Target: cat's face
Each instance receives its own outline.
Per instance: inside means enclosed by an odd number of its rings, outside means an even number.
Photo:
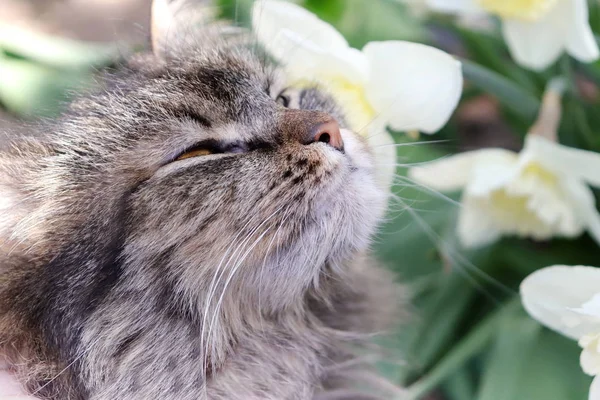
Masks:
[[[156,110],[149,110],[137,129],[142,134],[132,147],[132,154],[123,156],[154,167],[148,178],[132,189],[124,250],[126,259],[137,265],[147,265],[157,259],[165,261],[173,279],[187,291],[211,291],[210,282],[224,286],[229,280],[230,290],[245,294],[247,300],[260,295],[264,305],[276,308],[298,300],[298,295],[317,279],[325,266],[334,268],[358,250],[365,249],[383,209],[383,196],[374,181],[371,155],[363,139],[343,128],[343,120],[333,99],[318,89],[293,89],[282,86],[276,72],[248,55],[221,55],[212,60],[195,60],[179,73],[168,66],[158,83],[148,81],[142,91],[157,93]],[[324,141],[314,136],[319,132],[327,134]]]
[[[250,51],[213,48],[187,51],[186,56],[167,59],[146,58],[149,64],[115,80],[104,94],[75,101],[64,125],[44,139],[50,144],[35,170],[38,185],[32,197],[40,201],[31,215],[19,224],[20,236],[28,236],[36,243],[51,243],[44,248],[52,252],[78,252],[94,262],[77,263],[78,275],[92,280],[83,269],[118,264],[121,277],[133,279],[138,275],[168,281],[175,291],[202,300],[228,290],[245,301],[258,303],[272,311],[295,304],[309,286],[316,284],[324,269],[336,268],[358,251],[365,250],[384,209],[385,196],[374,180],[374,161],[364,139],[346,129],[334,99],[317,88],[297,89],[284,86],[280,71]],[[139,280],[140,290],[152,284]],[[51,253],[47,258],[60,259]],[[80,284],[88,290],[91,284]]]

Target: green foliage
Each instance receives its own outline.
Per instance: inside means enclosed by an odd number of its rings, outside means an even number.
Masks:
[[[62,38],[46,36],[0,24],[0,104],[10,111],[25,117],[57,115],[71,91],[87,89],[93,82],[94,67],[106,65],[112,62],[116,57],[116,46],[86,44]]]
[[[575,240],[555,240],[543,243],[514,239],[505,239],[482,250],[466,251],[457,244],[455,232],[456,216],[459,210],[458,195],[446,196],[416,185],[406,177],[406,168],[400,166],[388,221],[377,241],[376,249],[382,261],[395,271],[413,293],[413,318],[389,343],[406,362],[382,365],[382,371],[397,383],[407,385],[410,399],[416,400],[435,390],[449,400],[582,400],[586,399],[590,380],[581,372],[578,361],[579,350],[576,344],[545,329],[525,315],[520,305],[517,287],[523,278],[537,269],[554,264],[600,265],[600,248],[587,235]],[[466,84],[463,104],[477,98],[496,99],[498,113],[514,139],[522,138],[534,120],[545,85],[552,78],[560,75],[569,80],[570,88],[563,101],[564,113],[559,134],[562,144],[600,151],[600,114],[597,110],[599,100],[600,62],[585,65],[566,57],[543,73],[535,73],[522,69],[513,62],[497,29],[484,33],[459,26],[446,17],[434,16],[425,22],[410,14],[402,4],[393,0],[305,0],[304,5],[338,28],[357,49],[369,41],[395,39],[427,42],[462,56]],[[114,48],[79,43],[41,36],[11,34],[7,27],[0,27],[0,104],[20,116],[53,115],[61,108],[56,105],[69,91],[87,86],[92,80],[93,67],[110,64],[114,58]],[[397,133],[399,162],[408,165],[437,159],[473,144],[463,138],[460,118],[454,118],[444,130],[424,145]],[[248,26],[252,0],[218,0],[223,16]],[[592,3],[590,12],[593,29],[600,33],[600,5]],[[582,83],[588,87],[587,93],[581,90]]]

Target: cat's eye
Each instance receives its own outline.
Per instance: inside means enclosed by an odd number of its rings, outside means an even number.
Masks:
[[[239,141],[227,142],[213,139],[209,139],[198,143],[191,147],[181,152],[179,155],[172,159],[172,162],[179,161],[191,158],[219,154],[239,154],[247,152],[249,148],[248,144]]]
[[[206,156],[219,153],[223,153],[224,151],[222,143],[220,141],[209,139],[198,143],[188,148],[183,151],[177,156],[172,159],[174,161],[179,161],[191,158],[198,157]]]
[[[206,148],[199,147],[195,147],[195,148],[189,150],[185,152],[178,156],[175,160],[176,161],[184,160],[190,158],[204,156],[212,154],[215,154],[210,149]]]
[[[276,103],[281,105],[286,108],[289,107],[291,101],[290,96],[283,92],[279,94],[276,99]]]

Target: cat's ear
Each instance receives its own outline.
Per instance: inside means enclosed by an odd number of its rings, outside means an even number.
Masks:
[[[151,30],[152,46],[153,52],[158,59],[165,59],[181,50],[186,44],[191,42],[197,34],[197,30],[206,25],[207,21],[213,18],[214,8],[207,6],[208,0],[153,0],[151,16]]]

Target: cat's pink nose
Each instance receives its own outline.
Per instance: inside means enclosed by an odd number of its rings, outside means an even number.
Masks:
[[[312,130],[311,134],[312,140],[306,144],[317,142],[322,142],[328,144],[338,150],[342,152],[344,148],[339,125],[337,121],[333,119],[331,119],[315,126]]]
[[[284,136],[293,141],[306,145],[320,142],[325,143],[338,150],[343,152],[344,147],[339,125],[337,121],[329,114],[312,110],[287,109],[281,114],[280,125],[280,129]]]

